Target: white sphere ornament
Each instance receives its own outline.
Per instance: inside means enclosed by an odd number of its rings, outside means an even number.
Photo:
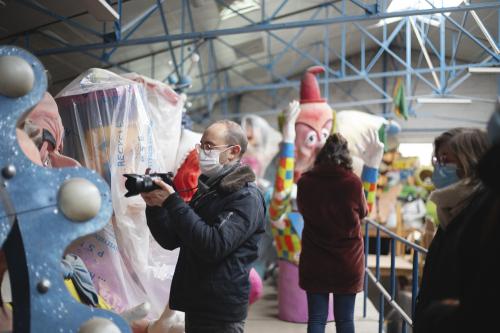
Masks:
[[[58,198],[58,205],[63,214],[69,219],[73,221],[82,222],[87,221],[95,217],[98,213],[101,207],[101,196],[99,190],[93,183],[86,179],[82,178],[73,178],[64,182],[59,189]]]
[[[196,63],[200,61],[200,57],[198,53],[193,53],[191,57],[192,62]]]
[[[23,96],[30,92],[34,85],[35,78],[33,70],[26,60],[16,56],[2,56],[0,59],[0,94],[8,97],[15,98]]]
[[[80,328],[78,332],[81,333],[121,333],[121,332],[117,325],[110,320],[105,318],[95,317],[85,322]]]

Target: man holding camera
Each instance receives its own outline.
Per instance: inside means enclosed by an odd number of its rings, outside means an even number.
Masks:
[[[223,120],[215,123],[206,129],[197,147],[202,174],[199,178],[197,191],[189,204],[185,203],[171,186],[158,179],[154,182],[162,189],[141,194],[147,205],[146,212],[147,222],[153,236],[163,248],[172,250],[180,246],[180,252],[172,283],[169,303],[171,308],[186,312],[186,333],[216,332],[221,333],[239,333],[244,331],[244,321],[247,315],[249,291],[250,287],[248,277],[250,265],[257,257],[257,246],[260,236],[264,232],[265,204],[263,196],[254,184],[255,176],[252,170],[247,166],[243,166],[239,162],[247,147],[247,138],[241,127],[232,121]]]

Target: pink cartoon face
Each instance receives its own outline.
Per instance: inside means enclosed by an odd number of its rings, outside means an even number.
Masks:
[[[330,119],[325,122],[321,128],[316,129],[305,123],[301,122],[297,122],[295,126],[296,132],[296,137],[295,141],[296,153],[295,151],[296,158],[295,171],[300,174],[308,170],[314,163],[317,154],[324,144],[332,129],[332,120]]]

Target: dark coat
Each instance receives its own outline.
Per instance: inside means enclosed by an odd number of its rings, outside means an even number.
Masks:
[[[490,331],[497,326],[498,307],[496,303],[500,297],[500,285],[498,281],[498,265],[500,258],[500,144],[496,144],[483,156],[479,165],[479,175],[487,189],[476,215],[471,215],[463,234],[460,244],[459,253],[461,266],[459,272],[460,282],[459,286],[460,290],[459,298],[460,306],[457,317],[461,319],[462,332],[480,331],[485,332]]]
[[[301,288],[307,291],[320,293],[329,292],[340,294],[350,294],[359,292],[363,289],[364,269],[364,249],[360,223],[367,213],[367,207],[361,180],[353,172],[341,167],[327,164],[315,166],[312,170],[302,175],[298,183],[298,207],[304,219],[304,229],[302,235],[302,249],[299,265],[299,283]]]
[[[481,224],[484,217],[485,208],[492,204],[492,198],[486,194],[484,190],[479,190],[472,196],[469,203],[448,225],[445,229],[439,228],[429,248],[425,261],[420,288],[415,311],[415,332],[429,333],[434,332],[446,332],[454,330],[446,330],[450,327],[450,323],[447,319],[451,313],[445,306],[441,306],[439,302],[446,299],[458,299],[460,294],[460,282],[463,269],[476,270],[470,266],[471,262],[464,262],[460,255],[460,249],[463,245],[463,236],[472,231],[467,231],[471,226],[475,229]],[[474,247],[474,243],[478,242],[474,236],[466,246]]]
[[[489,189],[483,196],[474,215],[470,215],[460,241],[459,250],[459,293],[460,309],[458,315],[463,332],[487,332],[498,326],[498,299],[500,299],[500,285],[498,279],[498,271],[500,260],[500,196]]]
[[[434,290],[444,286],[433,285],[422,286],[425,294],[421,295],[417,304],[416,332],[434,333],[461,332],[494,332],[497,326],[498,307],[496,303],[500,296],[500,285],[498,281],[498,263],[500,259],[500,177],[498,171],[500,167],[500,145],[492,147],[483,157],[479,166],[480,177],[486,189],[480,193],[453,224],[457,222],[462,225],[462,232],[455,236],[459,238],[456,252],[449,253],[458,257],[454,261],[458,266],[456,276],[449,275],[446,271],[441,271],[434,268],[435,274],[444,274],[448,280],[454,279],[450,286],[457,287],[456,291],[447,290],[448,295],[453,292],[452,298],[458,298],[459,306],[450,307],[442,304],[437,297],[443,297]],[[436,276],[430,275],[426,266],[425,279],[436,282]],[[438,295],[430,301],[428,300],[430,291]],[[428,265],[437,266],[435,260],[431,257]]]
[[[231,322],[240,321],[246,319],[250,286],[248,278],[251,263],[257,258],[257,247],[260,235],[264,230],[265,206],[264,198],[253,182],[255,176],[249,167],[238,166],[201,193],[196,193],[189,205],[176,194],[172,195],[164,202],[163,207],[146,207],[147,222],[153,236],[163,248],[172,250],[180,246],[180,252],[172,283],[169,304],[172,309],[186,312],[194,317]]]

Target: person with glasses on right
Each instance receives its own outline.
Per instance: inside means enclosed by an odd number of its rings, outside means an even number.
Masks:
[[[490,146],[487,134],[484,130],[469,128],[455,128],[442,134],[435,139],[433,161],[434,169],[432,180],[437,189],[429,195],[429,200],[435,203],[439,223],[438,230],[428,249],[415,311],[414,328],[415,333],[448,332],[451,324],[447,319],[447,312],[452,313],[459,293],[459,270],[460,266],[458,252],[461,236],[466,225],[467,211],[481,200],[485,190],[477,171],[477,165]]]

